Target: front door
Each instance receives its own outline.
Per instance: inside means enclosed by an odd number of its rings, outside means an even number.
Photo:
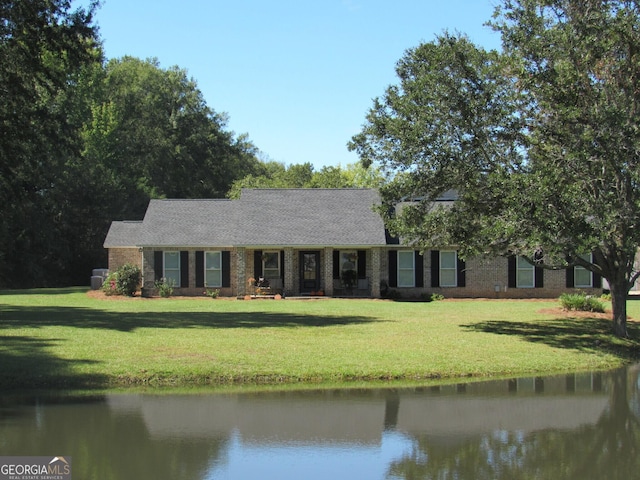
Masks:
[[[304,251],[300,253],[300,293],[311,293],[320,289],[320,251]]]

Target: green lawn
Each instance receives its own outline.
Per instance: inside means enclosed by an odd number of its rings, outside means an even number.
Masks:
[[[429,303],[420,303],[351,299],[284,300],[168,299],[91,298],[84,289],[0,291],[0,387],[29,387],[107,388],[134,385],[182,386],[230,383],[328,382],[396,379],[401,380],[541,374],[581,370],[601,370],[640,359],[640,329],[635,322],[629,322],[630,340],[617,339],[610,334],[611,319],[568,317],[560,312],[548,311],[559,306],[558,301],[447,300]],[[640,320],[640,301],[629,301],[629,315]]]

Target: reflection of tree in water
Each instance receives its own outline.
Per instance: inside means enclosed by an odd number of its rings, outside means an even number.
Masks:
[[[624,479],[637,478],[640,467],[640,419],[629,406],[638,407],[638,372],[628,377],[626,369],[613,373],[612,378],[609,406],[595,425],[585,426],[571,431],[547,430],[526,434],[515,432],[498,431],[472,439],[466,438],[457,442],[446,443],[427,435],[416,436],[413,449],[410,454],[391,464],[387,473],[387,478],[422,479],[510,479]]]
[[[173,436],[163,437],[151,437],[142,417],[136,414],[131,415],[112,412],[103,397],[97,396],[92,398],[67,399],[68,408],[45,409],[40,414],[37,402],[32,417],[33,427],[26,427],[22,421],[19,428],[4,427],[0,432],[0,442],[4,455],[67,455],[72,457],[72,478],[88,480],[166,479],[189,480],[204,478],[211,464],[221,459],[225,452],[228,439],[219,437],[197,438]]]

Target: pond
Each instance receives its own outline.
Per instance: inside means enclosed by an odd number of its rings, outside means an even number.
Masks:
[[[606,373],[578,374],[423,387],[364,389],[284,390],[279,392],[186,394],[110,393],[92,396],[51,395],[41,396],[0,395],[0,455],[59,456],[71,457],[74,480],[111,479],[307,479],[538,479],[628,479],[640,476],[640,365]]]

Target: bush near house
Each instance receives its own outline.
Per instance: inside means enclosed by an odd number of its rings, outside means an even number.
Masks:
[[[131,264],[126,264],[120,267],[119,267],[117,271],[108,275],[103,284],[102,289],[106,295],[115,295],[134,296],[140,285],[142,276],[140,268],[138,266]]]
[[[164,298],[170,298],[173,294],[175,283],[173,279],[167,278],[161,278],[160,280],[156,281],[154,285],[159,295]]]
[[[593,312],[604,313],[604,304],[599,300],[593,296],[589,296],[582,292],[562,294],[560,297],[560,302],[564,310],[572,310]]]

